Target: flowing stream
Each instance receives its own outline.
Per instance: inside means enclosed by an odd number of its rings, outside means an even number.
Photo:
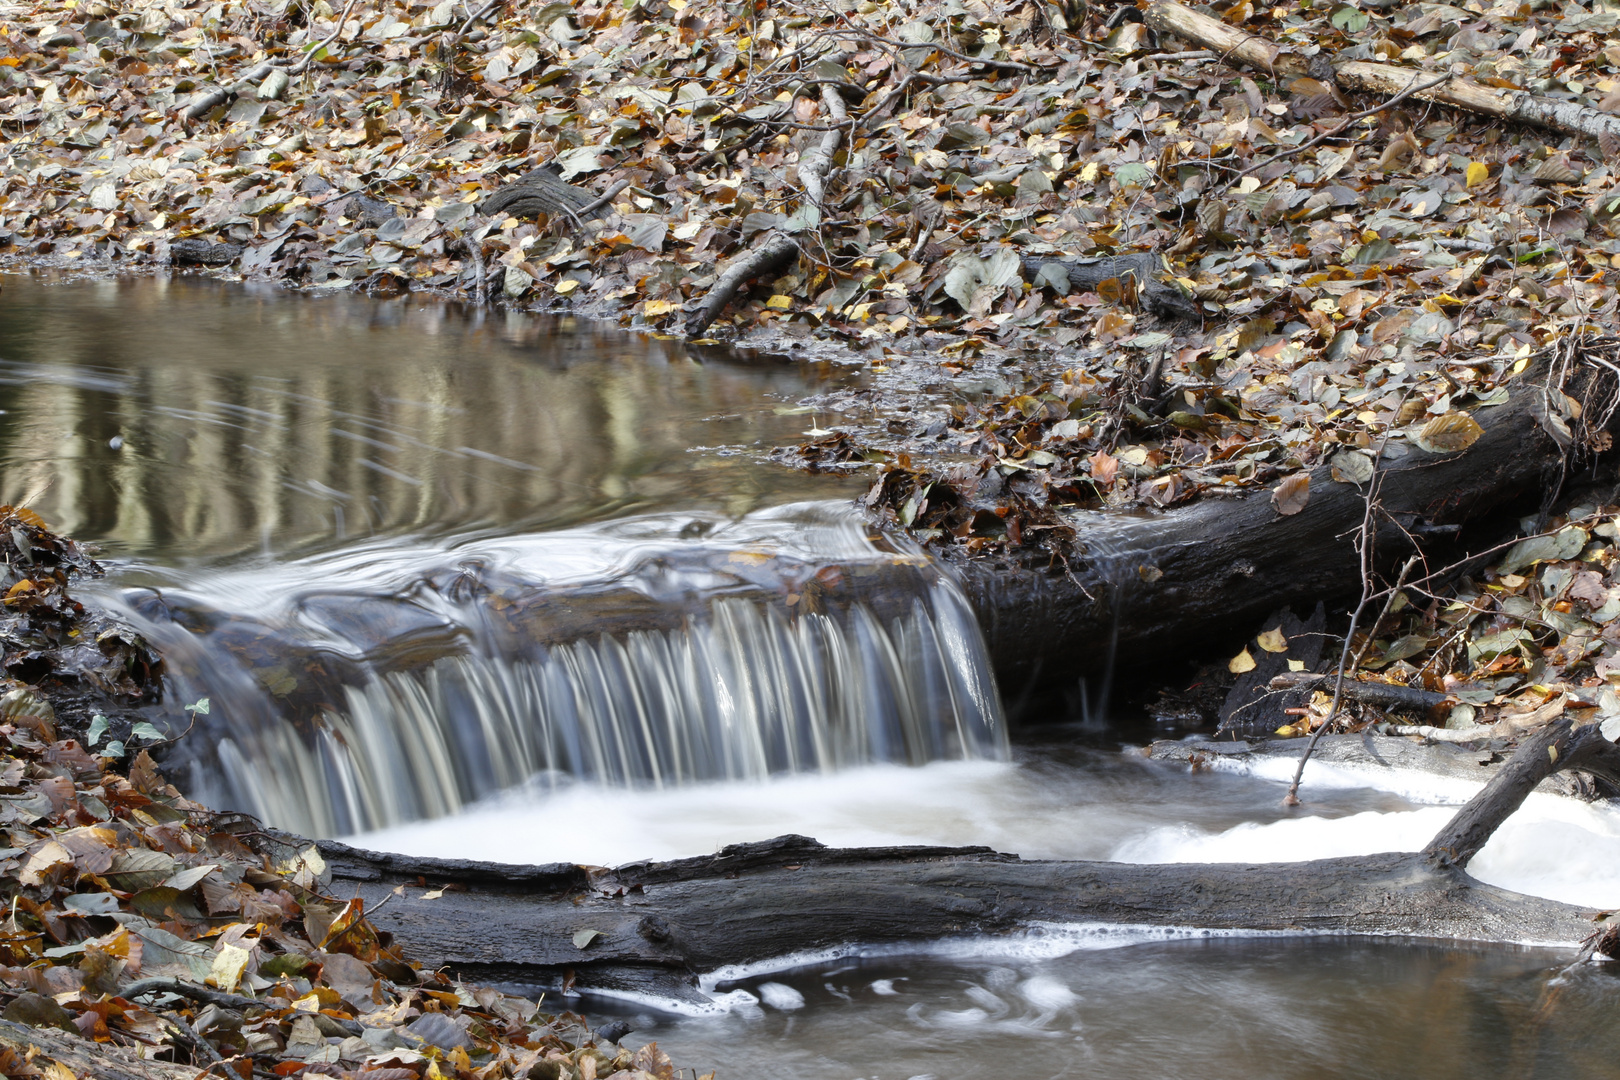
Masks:
[[[520,863],[570,860],[600,865],[707,853],[727,843],[801,832],[829,844],[979,843],[1033,857],[1169,861],[1274,861],[1421,847],[1471,787],[1312,765],[1304,810],[1280,806],[1287,763],[1187,774],[1057,724],[1009,734],[974,616],[951,578],[920,553],[870,533],[848,506],[862,481],[790,472],[766,457],[826,421],[815,395],[859,382],[859,373],[810,362],[709,353],[567,320],[467,311],[431,300],[299,295],[181,277],[108,280],[8,276],[0,293],[0,502],[27,502],[58,529],[98,545],[112,573],[92,590],[158,643],[171,663],[163,724],[184,726],[184,705],[206,695],[213,709],[165,767],[191,795],[294,829],[386,850]],[[584,1003],[636,1016],[638,1035],[721,1077],[1612,1077],[1620,1043],[1610,1020],[1620,985],[1597,968],[1559,973],[1563,952],[1437,943],[1052,926],[1013,938],[787,958],[759,970],[712,973],[713,1011],[682,1017],[651,1003]],[[1596,907],[1620,904],[1620,813],[1536,795],[1471,866],[1486,881]],[[1087,707],[1106,712],[1108,689],[1096,687]]]

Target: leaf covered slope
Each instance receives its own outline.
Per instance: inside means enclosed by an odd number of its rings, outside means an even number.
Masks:
[[[1179,503],[1212,489],[1247,489],[1394,435],[1460,448],[1517,371],[1553,347],[1613,349],[1617,140],[1503,121],[1411,94],[1369,94],[1334,69],[1383,63],[1411,73],[1408,90],[1460,78],[1610,115],[1620,111],[1620,16],[1610,3],[1346,3],[1207,9],[1227,26],[1297,56],[1309,75],[1277,76],[1155,29],[1178,4],[1106,7],[1025,2],[743,4],[701,0],[559,3],[389,0],[118,4],[50,1],[8,5],[0,29],[0,119],[8,136],[0,231],[13,255],[102,265],[156,261],[230,263],[236,272],[317,287],[434,288],[609,316],[652,332],[681,331],[750,251],[768,255],[707,332],[773,343],[836,341],[869,359],[879,395],[828,400],[833,434],[803,448],[811,464],[901,463],[876,500],[938,537],[1017,546],[1062,506]],[[1090,282],[1079,260],[1134,254],[1140,269]],[[492,195],[522,179],[563,192],[560,205]],[[996,506],[999,525],[975,512],[927,513],[952,504]]]

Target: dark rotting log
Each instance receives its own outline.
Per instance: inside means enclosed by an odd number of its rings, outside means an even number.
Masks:
[[[1454,700],[1446,693],[1401,685],[1348,678],[1343,683],[1343,694],[1346,698],[1386,708],[1395,708],[1423,713]],[[1269,685],[1272,690],[1279,691],[1321,689],[1331,694],[1336,680],[1336,673],[1284,672],[1270,678]]]
[[[479,213],[486,215],[502,215],[512,217],[536,217],[543,214],[550,218],[560,217],[570,219],[580,216],[583,210],[585,219],[601,215],[601,207],[591,212],[584,209],[596,200],[596,195],[587,189],[568,183],[548,164],[530,171],[509,184],[504,185],[480,204]]]
[[[216,242],[198,238],[187,238],[174,241],[169,246],[170,262],[176,265],[224,266],[234,262],[245,250],[243,245],[229,242]]]
[[[1162,280],[1164,274],[1156,254],[1149,252],[1138,252],[1092,259],[1073,259],[1042,255],[1023,255],[1022,264],[1026,279],[1032,282],[1046,269],[1050,280],[1052,267],[1061,268],[1066,277],[1065,293],[1094,292],[1104,281],[1115,280],[1134,282],[1141,305],[1145,310],[1162,317],[1201,323],[1204,315],[1197,304],[1177,287]]]
[[[1034,683],[1059,689],[1104,666],[1116,641],[1118,662],[1127,667],[1190,644],[1207,650],[1212,636],[1240,638],[1278,608],[1354,594],[1361,570],[1352,537],[1365,518],[1365,486],[1334,480],[1330,459],[1311,471],[1308,503],[1297,514],[1281,515],[1264,488],[1246,496],[1207,496],[1190,505],[1161,511],[1067,513],[1079,548],[1066,561],[1025,555],[966,558],[946,548],[978,612],[1003,689],[1015,699]],[[1380,513],[1374,515],[1374,548],[1383,566],[1410,553],[1413,539],[1434,527],[1462,526],[1556,480],[1566,454],[1537,418],[1546,372],[1533,367],[1512,380],[1508,402],[1472,412],[1484,433],[1467,451],[1432,454],[1399,437],[1389,439],[1378,465]],[[1579,399],[1586,389],[1581,380],[1603,378],[1582,370],[1564,391]]]
[[[466,978],[603,990],[630,990],[695,999],[697,974],[812,951],[1007,933],[1050,922],[1284,931],[1295,930],[1406,935],[1573,945],[1592,930],[1592,912],[1482,884],[1467,875],[1455,854],[1468,852],[1517,805],[1522,780],[1570,765],[1607,767],[1620,750],[1566,729],[1552,740],[1565,749],[1554,762],[1540,740],[1522,747],[1508,768],[1436,838],[1446,854],[1396,853],[1288,864],[1134,864],[1024,860],[982,848],[886,848],[839,850],[796,835],[727,847],[713,856],[600,870],[570,866],[514,867],[374,854],[326,841],[320,845],[337,891],[361,895],[369,908],[394,895],[373,917],[424,963],[447,966]]]

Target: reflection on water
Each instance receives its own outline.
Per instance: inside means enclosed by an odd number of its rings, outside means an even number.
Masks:
[[[262,286],[225,284],[192,278],[146,278],[52,284],[32,277],[6,277],[0,296],[0,502],[28,502],[54,527],[109,551],[172,564],[254,552],[319,549],[356,537],[404,532],[437,535],[483,528],[543,528],[659,507],[703,508],[733,514],[807,495],[835,497],[844,489],[834,477],[808,477],[758,460],[763,447],[795,441],[816,417],[794,411],[792,402],[827,385],[833,374],[806,364],[701,363],[681,345],[578,322],[503,313],[473,313],[433,299],[298,295]],[[727,447],[731,452],[692,452],[698,446]]]
[[[680,1020],[640,1030],[629,1042],[655,1041],[676,1060],[717,1069],[719,1077],[773,1080],[1106,1078],[1110,1080],[1522,1080],[1596,1080],[1615,1076],[1620,1034],[1612,1020],[1620,1001],[1620,981],[1603,969],[1584,968],[1557,976],[1566,956],[1545,950],[1484,949],[1388,940],[1295,937],[1148,942],[1113,948],[1081,947],[1067,955],[847,960],[731,983],[754,1000],[722,1017]]]

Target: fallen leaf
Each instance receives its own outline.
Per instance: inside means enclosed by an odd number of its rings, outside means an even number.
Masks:
[[[1273,491],[1272,502],[1278,513],[1285,516],[1297,515],[1305,508],[1309,497],[1309,474],[1297,473],[1284,478]]]

